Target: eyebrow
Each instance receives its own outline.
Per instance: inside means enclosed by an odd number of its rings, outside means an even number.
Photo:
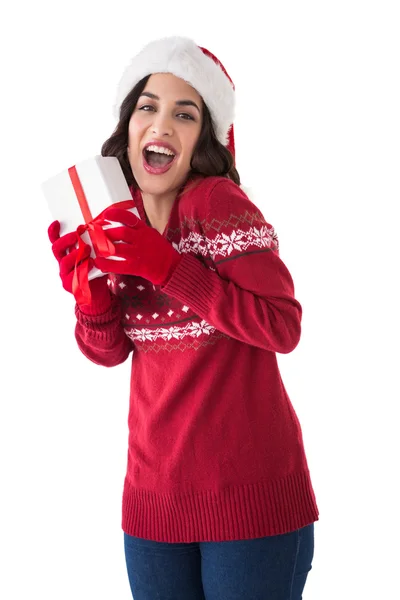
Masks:
[[[200,114],[200,109],[197,104],[193,101],[188,99],[183,99],[185,100],[179,100],[174,103],[178,106],[191,106],[195,107],[198,111]],[[155,100],[160,100],[160,98],[156,95],[150,92],[142,92],[141,96],[145,96]]]

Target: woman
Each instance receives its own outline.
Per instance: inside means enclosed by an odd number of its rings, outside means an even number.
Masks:
[[[117,102],[119,123],[101,153],[119,159],[141,219],[121,208],[108,208],[104,217],[122,225],[106,232],[123,260],[115,261],[99,255],[93,263],[107,275],[91,281],[92,304],[76,306],[76,337],[79,348],[92,362],[109,367],[120,364],[132,354],[129,421],[129,452],[123,499],[123,526],[128,574],[134,599],[299,600],[313,559],[314,526],[318,513],[303,444],[301,427],[281,378],[275,354],[292,352],[300,340],[302,308],[294,296],[292,276],[280,258],[276,232],[242,190],[234,161],[234,87],[225,69],[213,55],[186,38],[167,38],[150,43],[131,61],[120,83]],[[59,237],[58,221],[48,228],[64,286],[69,292],[76,255],[76,234]]]

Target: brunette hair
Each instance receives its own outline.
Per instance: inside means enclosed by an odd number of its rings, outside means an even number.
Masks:
[[[240,179],[239,174],[234,165],[234,160],[230,151],[217,140],[210,113],[203,100],[203,115],[202,126],[199,138],[195,147],[191,162],[191,170],[188,176],[222,176],[232,180],[240,186]],[[150,75],[148,75],[137,83],[121,104],[119,121],[113,133],[103,144],[101,150],[101,156],[113,156],[117,157],[129,186],[133,185],[137,187],[130,165],[127,154],[129,121],[141,94],[145,87]]]

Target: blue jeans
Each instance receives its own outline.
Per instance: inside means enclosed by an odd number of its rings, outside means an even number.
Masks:
[[[287,534],[253,539],[221,542],[171,543],[155,542],[124,534],[126,563],[131,590],[134,600],[301,600],[308,573],[311,569],[314,551],[314,523],[303,528]]]

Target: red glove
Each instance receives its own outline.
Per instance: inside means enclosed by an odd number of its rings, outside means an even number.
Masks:
[[[122,257],[125,261],[117,261],[97,256],[94,261],[95,266],[104,272],[109,272],[142,277],[157,285],[162,285],[166,283],[183,257],[173,247],[156,229],[150,227],[128,210],[110,207],[104,213],[105,220],[120,222],[123,226],[112,228],[105,230],[106,235],[115,246],[115,256]]]
[[[60,237],[60,221],[53,221],[48,229],[48,234],[52,247],[53,253],[59,264],[60,276],[62,283],[64,289],[72,294],[72,283],[78,250],[76,246],[78,243],[78,236],[76,231],[67,234]],[[109,307],[111,303],[111,298],[107,283],[107,277],[103,276],[92,280],[89,283],[92,299],[90,305],[86,304],[80,305],[80,309],[86,314],[100,314],[106,311]],[[93,260],[90,256],[91,249],[89,245],[85,245],[83,256],[78,266],[78,270],[86,260],[88,262],[88,272],[93,266]]]

